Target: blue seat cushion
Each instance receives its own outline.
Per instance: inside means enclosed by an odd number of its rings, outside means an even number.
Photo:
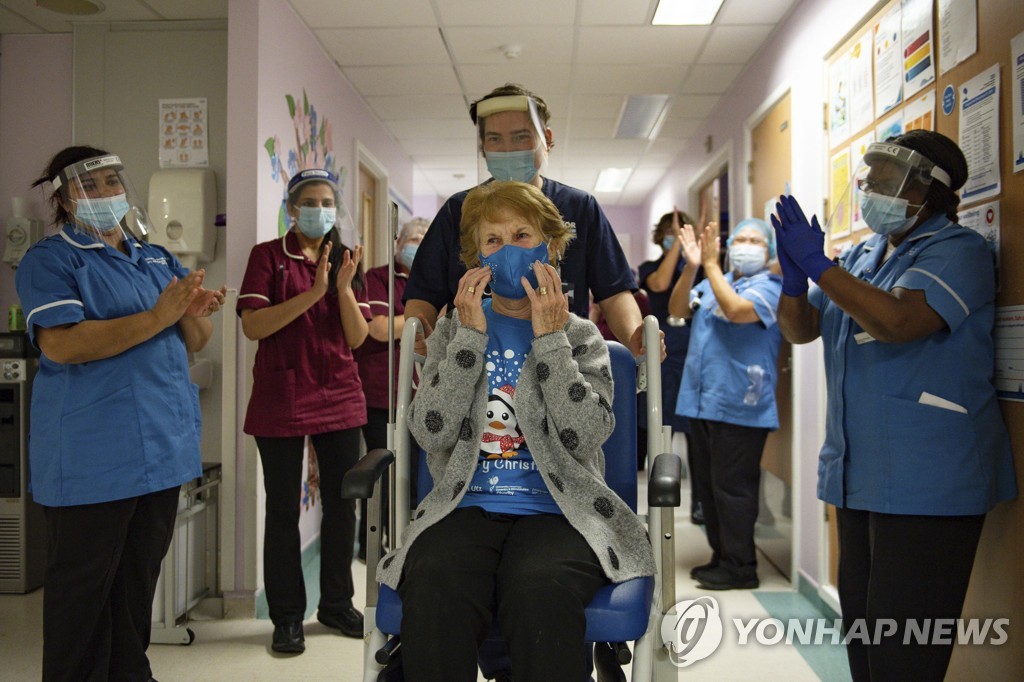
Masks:
[[[607,585],[598,591],[586,610],[587,629],[585,638],[589,642],[625,642],[638,640],[646,632],[654,586],[654,578],[649,576],[630,580],[620,583]],[[380,585],[376,615],[377,626],[382,632],[392,635],[399,633],[402,616],[402,604],[397,592],[385,585]]]

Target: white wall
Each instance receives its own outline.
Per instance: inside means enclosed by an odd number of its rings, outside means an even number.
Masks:
[[[792,98],[792,191],[811,212],[821,206],[825,189],[824,160],[826,153],[822,122],[822,104],[825,100],[824,57],[876,4],[865,0],[802,0],[791,11],[725,95],[704,124],[696,130],[682,158],[651,193],[642,210],[651,224],[674,205],[687,206],[689,186],[706,165],[730,143],[730,213],[736,217],[761,210],[750,206],[745,171],[749,157],[747,138],[752,116],[789,88]],[[796,475],[799,514],[796,544],[798,570],[815,585],[821,582],[819,562],[821,522],[821,504],[816,500],[817,452],[824,439],[821,348],[818,343],[794,347],[794,448],[797,459]],[[702,143],[710,135],[714,143],[710,151],[705,151]]]

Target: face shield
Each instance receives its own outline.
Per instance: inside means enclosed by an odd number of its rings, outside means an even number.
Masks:
[[[542,122],[534,100],[526,95],[512,95],[492,98],[478,102],[476,106],[478,137],[482,154],[478,166],[478,178],[480,183],[491,177],[497,180],[531,183],[538,174],[542,174],[547,162],[547,147],[546,128]]]
[[[341,197],[336,176],[329,171],[322,169],[308,169],[297,172],[290,180],[288,186],[289,214],[293,222],[293,229],[300,231],[310,239],[320,239],[332,229],[336,228],[343,244],[352,248],[361,243],[360,236],[354,225],[352,217]]]
[[[923,203],[909,200],[925,196],[932,182],[938,181],[949,187],[950,178],[947,172],[916,151],[890,143],[871,143],[868,147],[846,191],[839,197],[826,230],[830,234],[832,225],[853,215],[852,209],[856,208],[871,230],[882,235],[899,234],[914,226]],[[913,190],[915,197],[908,197],[907,192]]]
[[[142,198],[135,190],[124,170],[120,158],[115,155],[105,155],[84,160],[64,168],[52,181],[77,232],[90,236],[98,241],[108,241],[116,234],[119,240],[131,235],[138,239],[146,237],[150,233],[149,221]]]

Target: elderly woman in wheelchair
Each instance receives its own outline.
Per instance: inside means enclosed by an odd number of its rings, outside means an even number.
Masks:
[[[571,238],[555,206],[535,187],[517,182],[493,182],[470,191],[461,210],[461,258],[469,269],[460,281],[455,307],[431,334],[421,382],[408,417],[409,429],[424,449],[435,486],[416,509],[401,547],[381,559],[377,579],[397,590],[403,600],[402,655],[406,680],[476,680],[477,651],[495,619],[507,642],[516,680],[581,680],[587,677],[584,609],[601,586],[655,573],[652,549],[643,526],[631,509],[605,485],[602,445],[613,429],[612,386],[608,348],[594,324],[569,313],[558,273],[549,261],[557,262]],[[492,298],[482,298],[489,285]]]

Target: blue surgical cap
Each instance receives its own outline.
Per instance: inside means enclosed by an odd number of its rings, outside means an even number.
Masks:
[[[738,223],[732,230],[729,238],[727,242],[727,247],[731,246],[734,237],[738,232],[747,228],[755,228],[763,234],[768,248],[768,260],[774,260],[776,256],[776,247],[774,230],[765,221],[755,218],[748,218]]]

